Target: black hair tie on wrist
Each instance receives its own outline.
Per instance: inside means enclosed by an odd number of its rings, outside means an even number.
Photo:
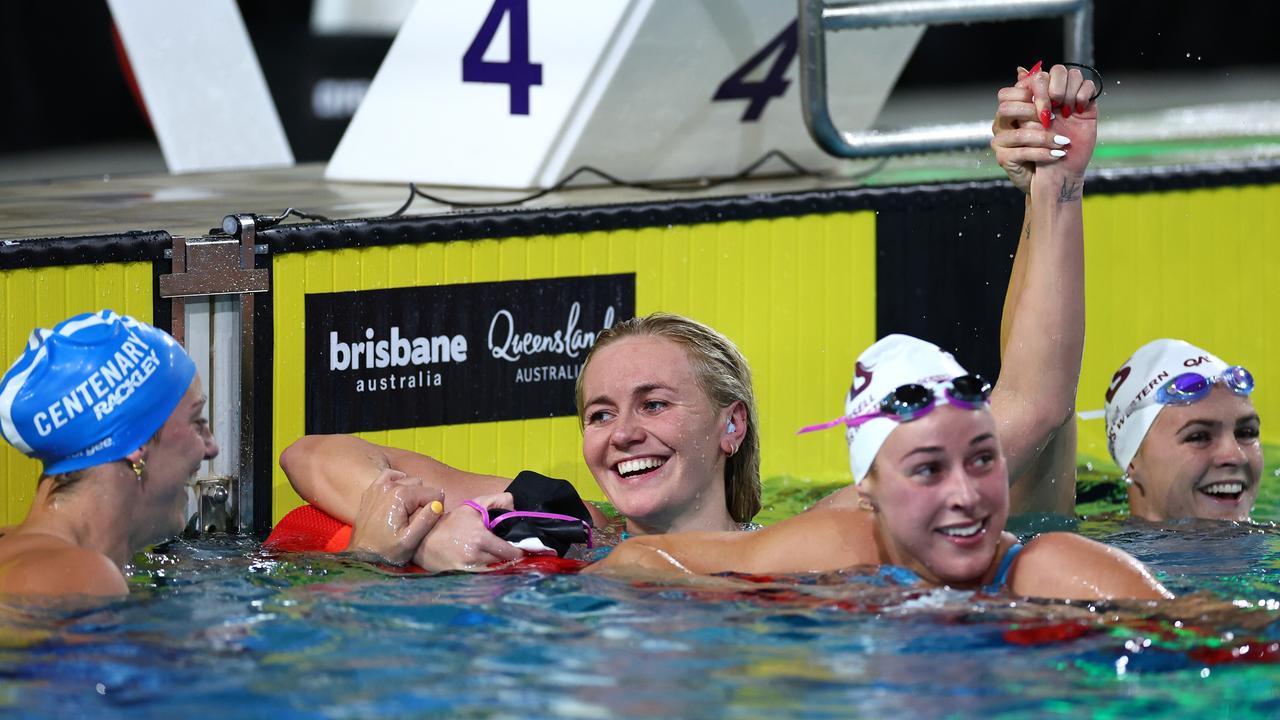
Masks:
[[[1093,80],[1097,89],[1090,99],[1090,103],[1094,101],[1103,93],[1103,78],[1100,72],[1093,66],[1077,63],[1067,62],[1063,62],[1062,65],[1069,67],[1074,67],[1092,74],[1093,77],[1087,79]]]

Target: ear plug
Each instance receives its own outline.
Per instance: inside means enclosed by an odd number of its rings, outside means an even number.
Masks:
[[[726,433],[732,433],[736,431],[736,426],[731,418],[727,424],[726,429]]]

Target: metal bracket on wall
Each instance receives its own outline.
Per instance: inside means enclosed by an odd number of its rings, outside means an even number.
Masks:
[[[988,130],[974,130],[966,126],[924,126],[895,131],[854,134],[840,131],[832,121],[827,96],[826,32],[832,31],[880,28],[910,25],[934,25],[1061,17],[1064,21],[1065,61],[1089,65],[1093,62],[1092,0],[861,0],[837,2],[822,0],[798,0],[802,112],[811,136],[824,151],[836,157],[861,158],[986,147],[991,137]]]
[[[186,344],[186,302],[188,298],[236,295],[239,305],[239,389],[238,408],[238,470],[230,476],[205,477],[197,480],[198,518],[197,532],[219,531],[251,533],[254,526],[253,488],[254,418],[254,294],[270,291],[269,270],[254,268],[256,228],[254,215],[228,215],[222,224],[228,235],[192,239],[173,237],[172,273],[159,277],[160,297],[172,299],[172,333],[179,343]]]
[[[233,508],[231,500],[238,483],[234,476],[215,475],[199,478],[194,486],[197,507],[195,512],[188,522],[187,536],[194,537],[211,534],[231,532],[235,530]]]

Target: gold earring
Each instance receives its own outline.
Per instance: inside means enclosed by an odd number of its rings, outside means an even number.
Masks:
[[[130,461],[131,467],[138,479],[141,480],[146,467],[145,459],[140,459],[136,461]]]

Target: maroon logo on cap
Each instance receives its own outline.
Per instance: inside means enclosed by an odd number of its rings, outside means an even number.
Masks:
[[[1109,387],[1105,395],[1106,402],[1112,402],[1120,387],[1127,378],[1131,372],[1131,367],[1125,366],[1115,373],[1112,379]]]
[[[863,391],[870,385],[872,378],[872,373],[870,369],[865,367],[861,362],[857,362],[855,368],[855,375],[849,391],[848,399],[850,403]]]

